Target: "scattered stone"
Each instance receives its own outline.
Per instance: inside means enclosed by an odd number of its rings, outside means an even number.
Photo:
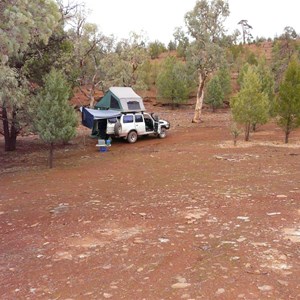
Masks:
[[[144,244],[145,242],[145,241],[139,238],[136,239],[132,242],[135,244]]]
[[[240,257],[236,256],[230,258],[231,261],[235,261],[240,259]]]
[[[72,260],[73,258],[72,254],[68,252],[63,252],[63,251],[61,252],[56,252],[56,253],[53,260],[55,261],[66,260]]]
[[[254,242],[250,244],[254,246],[255,247],[259,247],[257,246],[262,247],[268,247],[268,244],[263,242]]]
[[[237,239],[238,242],[242,242],[246,240],[248,240],[244,237],[239,237],[241,238]]]
[[[247,222],[251,221],[249,219],[251,218],[244,216],[238,216],[237,219],[240,220]]]
[[[108,299],[112,297],[113,295],[108,293],[104,293],[103,296],[105,299]]]
[[[107,270],[111,269],[111,264],[107,265],[105,265],[101,268],[105,269],[103,270]]]
[[[192,285],[191,284],[184,282],[180,282],[173,284],[171,287],[174,289],[183,289],[188,287]]]
[[[273,287],[268,285],[264,285],[262,286],[258,286],[258,288],[259,290],[265,292],[270,291],[274,288]]]
[[[225,291],[225,289],[223,288],[219,288],[216,292],[215,294],[218,295],[220,295],[224,293]]]
[[[179,276],[178,276],[175,278],[179,281],[178,282],[182,283],[186,283],[187,282],[186,278]]]
[[[278,283],[284,286],[288,286],[288,282],[286,281],[281,280],[277,280]]]
[[[270,212],[272,213],[267,213],[268,216],[280,215],[282,213],[280,212]]]
[[[218,160],[222,160],[224,158],[221,156],[215,155],[214,158]]]
[[[285,235],[285,239],[287,239],[293,242],[300,242],[300,229],[290,228],[285,228],[284,231]]]
[[[275,197],[280,198],[287,198],[287,196],[285,195],[278,195]]]
[[[159,241],[162,243],[168,243],[170,240],[166,238],[159,238]]]

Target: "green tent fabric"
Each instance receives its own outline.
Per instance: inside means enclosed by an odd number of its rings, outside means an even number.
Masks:
[[[108,109],[115,110],[122,112],[138,112],[145,111],[145,109],[142,98],[134,92],[132,88],[128,87],[111,87],[101,100],[95,105],[95,109],[106,110]]]

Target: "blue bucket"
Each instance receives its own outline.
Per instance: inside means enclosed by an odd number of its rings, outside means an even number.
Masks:
[[[107,147],[101,147],[100,145],[99,150],[101,152],[107,152]]]

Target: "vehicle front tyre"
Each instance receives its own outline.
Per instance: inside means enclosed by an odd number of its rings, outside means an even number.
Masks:
[[[160,138],[165,138],[167,135],[167,131],[165,127],[162,127],[159,135],[157,136]]]
[[[129,133],[127,137],[127,141],[130,143],[135,143],[137,140],[138,136],[136,131],[133,131],[129,132]]]

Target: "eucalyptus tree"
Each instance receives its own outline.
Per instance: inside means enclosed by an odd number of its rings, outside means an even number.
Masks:
[[[1,80],[0,91],[0,117],[2,121],[2,125],[0,132],[5,138],[5,151],[11,151],[16,149],[16,139],[21,130],[22,115],[28,106],[26,94],[28,91],[28,86],[23,73],[21,69],[16,68],[15,62],[21,59],[25,52],[33,45],[40,43],[47,44],[50,37],[58,25],[61,16],[57,4],[51,0],[47,1],[41,0],[26,1],[22,0],[5,0],[0,2],[0,76]]]
[[[181,57],[186,58],[187,53],[187,49],[189,45],[189,39],[187,35],[184,31],[182,27],[176,27],[174,32],[173,34],[175,42],[177,53],[178,56]]]
[[[197,97],[194,116],[192,121],[198,123],[200,119],[204,96],[204,88],[209,75],[218,69],[224,59],[224,50],[225,32],[224,23],[229,14],[229,6],[227,1],[219,0],[213,0],[210,2],[206,0],[201,0],[196,2],[195,8],[185,15],[185,20],[189,33],[194,40],[191,44],[188,51],[187,58],[188,62],[193,65],[197,71],[198,77],[198,82]]]
[[[131,32],[129,38],[120,40],[114,45],[113,50],[107,53],[101,62],[104,81],[103,82],[103,91],[107,90],[111,86],[119,86],[130,87],[142,90],[148,88],[147,82],[149,82],[146,72],[149,71],[149,64],[150,56],[146,44],[145,38],[142,35]]]
[[[88,99],[91,107],[94,107],[95,101],[95,94],[97,89],[102,89],[104,78],[103,74],[102,61],[108,53],[112,50],[114,41],[113,37],[108,37],[99,31],[98,26],[95,24],[87,22],[87,12],[84,7],[80,8],[69,22],[70,29],[69,29],[68,34],[73,44],[74,50],[74,63],[75,72],[77,75],[74,83]]]

